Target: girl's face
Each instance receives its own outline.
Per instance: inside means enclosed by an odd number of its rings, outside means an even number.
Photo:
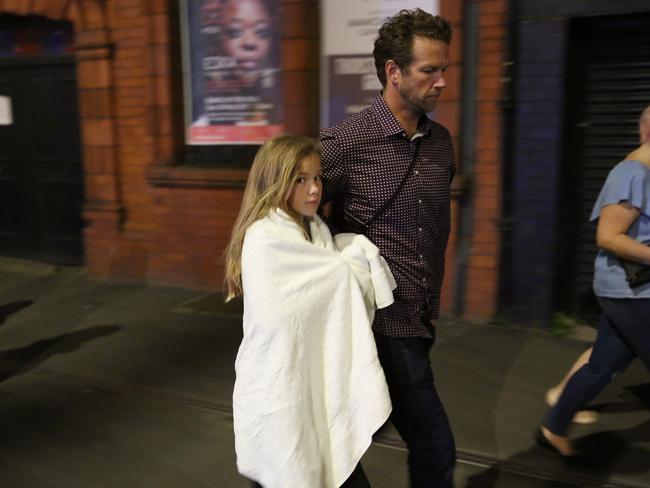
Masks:
[[[320,157],[316,154],[311,154],[299,162],[294,183],[288,198],[288,204],[299,215],[310,218],[315,215],[319,205],[322,194],[322,182]]]
[[[271,17],[261,0],[231,0],[226,2],[224,13],[224,24],[225,36],[224,45],[227,53],[237,61],[237,67],[247,71],[259,70],[262,60],[268,55],[271,45]]]

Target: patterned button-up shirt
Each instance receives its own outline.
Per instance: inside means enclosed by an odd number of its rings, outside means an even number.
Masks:
[[[375,100],[372,106],[336,125],[322,130],[320,136],[323,155],[322,161],[324,185],[322,204],[333,202],[335,211],[343,211],[348,215],[337,230],[363,233],[377,246],[389,265],[396,279],[395,304],[377,311],[372,328],[378,333],[395,337],[423,336],[430,337],[429,328],[422,323],[423,312],[435,319],[439,314],[440,292],[444,271],[444,257],[450,230],[450,184],[455,172],[453,149],[448,130],[423,115],[418,125],[416,136],[409,140],[404,129],[392,113],[380,94]],[[409,169],[419,143],[416,159],[402,189],[388,208],[366,227],[357,222],[367,223],[376,211],[393,195]]]

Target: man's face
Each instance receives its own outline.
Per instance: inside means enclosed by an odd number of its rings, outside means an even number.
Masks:
[[[442,41],[415,36],[412,47],[412,62],[402,70],[399,70],[397,91],[406,107],[410,110],[417,113],[427,113],[434,110],[442,90],[447,85],[443,75],[448,65],[449,46]]]

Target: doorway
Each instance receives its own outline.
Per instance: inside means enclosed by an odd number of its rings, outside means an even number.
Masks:
[[[73,56],[65,52],[69,43],[60,40],[70,36],[62,31],[61,22],[50,22],[45,19],[12,17],[8,19],[4,15],[0,51],[0,95],[9,98],[12,116],[10,125],[0,125],[0,253],[9,256],[61,264],[81,264],[83,260],[82,232],[83,222],[81,217],[84,194],[75,61]],[[66,32],[72,33],[72,25],[67,23]],[[38,41],[42,39],[44,48],[39,50]],[[51,54],[50,49],[57,49],[59,53]]]
[[[597,250],[595,242],[595,224],[589,222],[592,207],[610,170],[639,144],[638,119],[641,112],[650,102],[650,13],[575,19],[571,21],[567,71],[566,102],[566,119],[563,164],[561,218],[558,235],[558,271],[556,284],[558,308],[571,312],[576,309],[581,293],[591,287],[593,276],[593,265]]]

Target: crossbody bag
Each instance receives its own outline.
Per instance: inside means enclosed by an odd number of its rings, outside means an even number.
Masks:
[[[644,264],[619,258],[626,275],[626,279],[631,289],[650,282],[650,266],[644,265]]]
[[[422,137],[419,137],[416,142],[416,145],[412,159],[406,172],[396,189],[392,194],[373,214],[370,219],[364,222],[344,209],[342,212],[342,216],[345,223],[354,222],[364,231],[386,211],[392,204],[398,195],[402,190],[410,174],[412,174],[419,151]]]

